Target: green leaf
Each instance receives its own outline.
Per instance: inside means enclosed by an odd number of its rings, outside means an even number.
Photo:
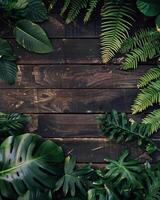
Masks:
[[[26,115],[19,113],[0,113],[0,139],[5,139],[6,136],[15,135],[17,135],[22,134],[28,124],[30,120],[30,117]]]
[[[0,79],[3,80],[9,84],[14,84],[16,79],[17,70],[17,66],[15,62],[11,61],[1,58],[0,61]]]
[[[71,157],[68,156],[65,160],[64,172],[64,176],[56,183],[56,187],[55,191],[57,191],[61,188],[63,188],[63,191],[66,196],[69,192],[73,198],[74,197],[76,193],[76,189],[77,189],[84,195],[86,194],[85,189],[86,185],[87,177],[93,170],[90,166],[86,166],[79,170],[76,170],[76,162],[75,158]]]
[[[117,143],[121,142],[136,141],[138,145],[142,146],[148,153],[152,153],[148,147],[151,146],[155,146],[154,142],[150,139],[151,134],[152,135],[151,131],[151,127],[150,124],[148,124],[133,122],[130,121],[125,113],[118,113],[117,111],[113,110],[111,114],[102,115],[102,116],[98,118],[98,122],[102,131],[105,135],[111,139],[115,140]],[[156,150],[155,147],[154,150]]]
[[[144,15],[149,16],[155,16],[160,13],[160,5],[158,1],[153,2],[155,1],[153,1],[139,0],[137,0],[137,6],[138,8]]]
[[[64,154],[61,147],[60,147],[53,142],[49,140],[43,140],[40,136],[32,134],[26,134],[18,136],[10,136],[1,144],[0,149],[0,194],[7,198],[16,199],[18,195],[23,195],[27,190],[37,190],[39,189],[43,191],[46,188],[50,189],[54,187],[57,180],[57,176],[61,174],[61,169],[59,165],[64,159]]]
[[[134,160],[126,161],[127,158],[129,154],[127,150],[126,150],[119,158],[117,161],[109,159],[105,159],[105,160],[107,163],[105,167],[106,171],[105,176],[106,179],[110,179],[108,180],[116,187],[120,187],[119,189],[123,191],[123,189],[128,190],[126,189],[130,190],[131,187],[132,189],[137,188],[141,188],[142,186],[142,180],[140,176],[138,175],[142,172],[142,168],[138,161]]]
[[[29,51],[35,52],[38,53],[49,53],[53,51],[52,45],[46,34],[42,28],[39,25],[35,24],[28,20],[21,20],[19,21],[18,21],[14,29],[14,34],[16,38],[16,40],[21,46],[25,48]]]
[[[102,19],[101,28],[101,43],[102,59],[104,63],[106,63],[110,61],[113,57],[119,50],[120,49],[123,42],[129,35],[129,31],[132,26],[132,24],[134,21],[134,17],[135,11],[132,9],[133,7],[132,3],[115,3],[114,4],[112,0],[107,0],[102,10],[101,15]]]
[[[3,0],[1,1],[0,2],[0,6],[7,10],[13,10],[16,9],[14,10],[24,9],[28,4],[28,0],[11,0],[13,1],[9,0]]]
[[[42,22],[46,20],[48,20],[48,15],[47,10],[42,0],[28,0],[28,6],[24,9],[20,11],[19,12],[20,15],[26,19],[28,19],[34,22]]]
[[[48,200],[52,200],[52,196],[51,192],[47,192],[33,191],[27,191],[24,195],[20,196],[17,200],[45,200],[43,199]]]
[[[12,56],[13,54],[13,52],[11,46],[8,42],[7,40],[0,38],[0,58],[2,58],[2,56]]]

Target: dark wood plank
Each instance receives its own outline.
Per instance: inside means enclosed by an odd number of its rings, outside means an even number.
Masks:
[[[140,76],[141,76],[150,68],[147,66],[140,67],[138,70],[130,71],[124,71],[120,69],[120,66],[90,65],[72,65],[66,64],[68,65],[19,65],[19,72],[17,78],[16,84],[10,87],[10,86],[2,81],[0,83],[0,88],[51,88],[55,89],[68,88],[103,88],[107,89],[112,88],[136,88],[137,82]]]
[[[53,53],[45,54],[46,55],[31,53],[22,48],[13,40],[10,41],[12,44],[14,48],[14,52],[19,56],[19,64],[58,64],[67,63],[72,64],[76,63],[81,64],[92,64],[96,63],[97,64],[101,63],[100,49],[99,40],[97,39],[53,39],[52,41],[54,49]]]
[[[132,102],[136,95],[136,89],[78,89],[80,90],[74,89],[1,89],[0,107],[1,111],[13,112],[18,111],[16,112],[41,113],[101,113],[113,110],[113,108],[119,111],[130,112],[130,107]]]
[[[104,136],[98,125],[96,120],[99,115],[100,117],[100,114],[38,114],[37,118],[39,119],[35,121],[38,121],[37,126],[36,126],[38,130],[37,131],[41,136],[46,137],[53,137],[64,138],[62,137],[69,138],[76,137],[81,138],[86,137],[95,138],[104,137]],[[128,117],[133,119],[137,121],[141,121],[141,115],[130,115],[129,113]]]
[[[54,138],[53,141],[62,146],[66,153],[72,155],[76,157],[78,162],[82,162],[88,163],[86,162],[103,163],[105,158],[109,156],[113,159],[117,159],[120,154],[126,149],[129,149],[131,153],[131,158],[140,159],[138,160],[143,161],[146,159],[152,160],[150,159],[152,158],[142,151],[142,149],[136,147],[138,146],[132,143],[126,145],[122,144],[117,144],[106,139],[100,138],[101,139],[95,138],[84,138],[80,139],[75,138],[67,139]]]
[[[34,89],[4,89],[6,90],[1,89],[0,96],[0,108],[1,112],[11,112],[30,113],[34,112],[36,113],[38,111],[35,103],[37,95],[37,91]]]
[[[38,117],[38,129],[37,131],[41,136],[46,137],[61,137],[59,138],[66,137],[102,137],[102,134],[96,122],[96,117],[97,119],[98,115],[92,114],[39,114]]]
[[[110,111],[113,109],[117,109],[119,111],[123,111],[128,112],[130,111],[130,107],[134,100],[137,93],[137,89],[78,89],[80,90],[74,89],[66,89],[62,90],[50,89],[38,89],[37,92],[37,105],[40,113],[99,113],[103,112]]]

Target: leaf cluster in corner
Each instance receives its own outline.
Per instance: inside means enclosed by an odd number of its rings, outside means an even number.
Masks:
[[[116,111],[112,111],[112,113],[110,114],[106,114],[99,117],[98,118],[98,122],[102,131],[105,135],[111,139],[116,140],[116,142],[121,142],[136,141],[138,145],[142,146],[148,153],[151,153],[158,149],[157,148],[153,141],[150,139],[151,131],[151,125],[142,123],[132,122],[130,121],[125,113],[119,113]]]

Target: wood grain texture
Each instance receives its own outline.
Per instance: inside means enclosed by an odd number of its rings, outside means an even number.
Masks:
[[[32,113],[34,110],[35,114],[38,110],[35,103],[37,95],[37,93],[36,89],[1,89],[0,94],[1,94],[0,99],[0,108],[1,112],[13,112],[28,113]]]
[[[37,119],[38,123],[36,123],[37,131],[41,136],[45,137],[70,138],[74,137],[79,138],[87,137],[90,138],[95,138],[104,137],[102,132],[99,127],[96,120],[102,114],[37,114],[35,118]],[[142,115],[132,115],[128,114],[128,117],[133,119],[137,121],[141,121],[141,119]],[[154,137],[157,135],[156,133]]]
[[[124,71],[120,69],[120,66],[110,65],[112,66],[98,65],[72,65],[69,64],[65,65],[19,65],[19,70],[16,83],[12,87],[2,81],[0,83],[0,88],[49,88],[53,89],[86,88],[101,88],[105,89],[118,88],[137,88],[137,84],[138,80],[149,68],[148,66],[143,66],[136,70],[132,71]]]
[[[113,159],[117,159],[118,157],[126,148],[130,150],[131,158],[134,158],[143,161],[146,159],[151,160],[151,157],[142,151],[142,149],[138,148],[136,144],[130,143],[126,145],[122,144],[117,144],[106,139],[100,138],[101,139],[95,138],[90,139],[86,138],[80,139],[75,138],[67,139],[54,138],[53,141],[60,145],[64,148],[66,154],[68,155],[68,154],[72,155],[76,157],[78,162],[85,163],[91,162],[98,163],[104,163],[104,158],[109,157]]]
[[[38,89],[37,92],[37,101],[36,103],[40,113],[101,113],[105,112],[110,111],[113,109],[117,109],[119,111],[129,112],[130,111],[130,107],[136,95],[137,91],[136,89],[78,89],[80,90],[74,89],[67,89],[63,90],[49,89]]]

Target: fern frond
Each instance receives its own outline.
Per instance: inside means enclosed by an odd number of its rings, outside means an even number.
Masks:
[[[154,40],[160,39],[160,33],[158,32],[154,29],[148,28],[144,28],[146,29],[140,29],[140,31],[139,31],[133,36],[128,37],[123,43],[121,48],[120,51],[122,53],[128,53],[130,51],[134,50],[135,48],[144,46],[145,44],[149,42],[149,43]]]
[[[151,133],[156,132],[160,127],[160,109],[157,109],[155,110],[149,114],[143,119],[143,123],[148,124],[152,125],[151,126]]]
[[[150,106],[151,106],[156,103],[160,103],[160,80],[156,80],[158,81],[154,82],[147,87],[143,89],[141,89],[141,91],[138,95],[132,107],[132,110],[133,114],[140,112],[141,112],[146,109]]]
[[[147,73],[140,78],[138,84],[138,88],[142,88],[146,86],[153,81],[159,79],[160,77],[160,68],[158,67],[153,68],[149,69]]]
[[[140,145],[145,148],[146,151],[151,152],[155,150],[156,148],[152,141],[150,139],[150,124],[139,123],[133,122],[133,123],[129,121],[129,120],[125,113],[118,113],[117,111],[113,111],[111,114],[107,114],[102,116],[98,118],[98,122],[103,133],[111,139],[112,139],[116,140],[116,142],[122,142],[133,141],[137,141],[138,145]]]
[[[84,18],[84,21],[85,23],[89,21],[90,18],[92,13],[97,6],[97,5],[100,0],[89,0],[89,3],[87,12]]]
[[[131,3],[113,3],[113,1],[112,0],[108,0],[103,9],[101,13],[102,20],[101,29],[101,41],[102,59],[104,63],[106,63],[116,54],[121,47],[121,46],[123,42],[129,35],[128,31],[129,31],[132,26],[132,22],[134,21],[134,10],[131,8],[133,7]]]
[[[68,24],[72,22],[78,15],[80,13],[81,9],[87,8],[88,2],[88,0],[72,0],[70,3],[70,9],[67,16],[66,23]]]
[[[61,15],[62,17],[68,8],[71,1],[72,0],[64,0],[64,4],[61,10],[61,14],[60,12]]]
[[[132,69],[136,69],[138,65],[138,62],[145,62],[149,59],[152,59],[157,56],[160,55],[160,45],[157,45],[157,40],[153,41],[151,43],[147,43],[143,46],[135,49],[126,55],[127,57],[124,62],[123,65],[123,69],[125,70]]]

